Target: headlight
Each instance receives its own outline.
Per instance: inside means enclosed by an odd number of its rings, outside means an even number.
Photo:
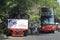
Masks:
[[[41,28],[44,29],[44,27]]]
[[[54,28],[56,27],[51,27]]]

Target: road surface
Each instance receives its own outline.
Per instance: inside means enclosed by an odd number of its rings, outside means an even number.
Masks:
[[[3,37],[0,36],[0,40],[4,40]]]
[[[0,36],[0,40],[4,40],[1,38]]]
[[[39,35],[29,35],[25,37],[12,37],[8,39],[4,39],[7,40],[60,40],[60,32],[56,31],[53,35],[53,33],[42,33]]]

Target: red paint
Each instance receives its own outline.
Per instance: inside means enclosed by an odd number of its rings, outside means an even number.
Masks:
[[[49,31],[55,31],[56,29],[56,25],[43,25],[42,27],[42,31],[46,32]]]
[[[12,36],[24,36],[24,31],[28,30],[29,29],[17,28],[8,28],[8,30],[12,30]],[[19,33],[17,34],[16,35],[16,30],[19,30]]]

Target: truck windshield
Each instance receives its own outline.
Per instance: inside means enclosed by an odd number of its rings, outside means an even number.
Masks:
[[[47,25],[54,24],[54,18],[53,17],[49,18],[44,17],[41,21],[42,26],[43,25]]]
[[[41,24],[43,25],[47,25],[54,24],[54,15],[53,8],[42,8],[41,11],[42,11],[41,16]]]

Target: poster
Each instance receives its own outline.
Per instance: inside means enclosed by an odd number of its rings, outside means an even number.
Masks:
[[[8,28],[21,28],[28,29],[28,20],[24,19],[8,19]]]

